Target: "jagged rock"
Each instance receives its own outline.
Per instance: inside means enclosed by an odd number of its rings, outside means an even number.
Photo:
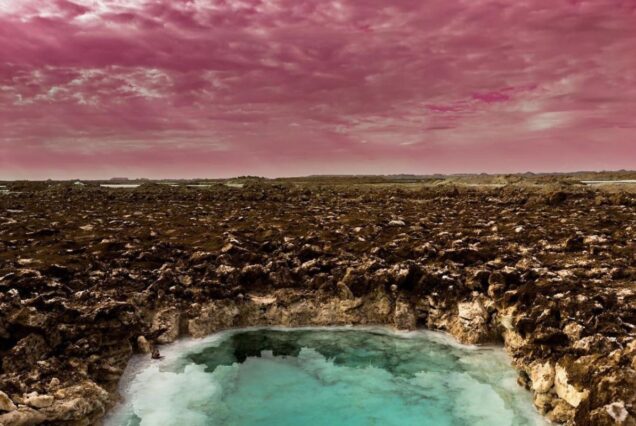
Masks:
[[[0,414],[0,425],[5,426],[28,426],[41,424],[47,421],[47,416],[34,409],[27,407],[22,407],[18,409],[4,414]]]
[[[249,295],[251,301],[256,304],[262,306],[269,306],[275,304],[277,300],[277,298],[272,296],[265,296]]]
[[[533,400],[534,405],[540,413],[545,415],[548,412],[553,409],[554,398],[550,395],[546,393],[535,393]]]
[[[488,280],[488,288],[487,292],[490,297],[494,299],[500,298],[504,293],[506,289],[506,279],[503,273],[499,271],[494,271],[496,272],[491,273]]]
[[[88,379],[113,390],[134,349],[152,352],[155,344],[174,340],[183,333],[199,337],[230,327],[264,325],[314,325],[385,324],[406,328],[425,326],[449,332],[463,342],[488,342],[502,337],[523,385],[535,392],[535,405],[550,418],[564,422],[604,426],[619,422],[622,402],[628,414],[623,423],[632,426],[636,368],[634,267],[634,196],[630,194],[601,194],[573,185],[545,192],[545,185],[477,189],[425,185],[415,191],[320,184],[312,187],[310,197],[294,184],[260,183],[231,191],[221,185],[201,190],[156,185],[125,193],[85,187],[75,194],[48,182],[35,194],[32,182],[22,195],[0,197],[0,250],[10,262],[0,262],[0,386],[15,399],[18,409],[0,415],[0,424],[99,424],[100,413],[114,401],[115,395],[86,392],[62,395],[56,393]],[[20,396],[35,391],[56,397],[44,413],[22,404]],[[552,372],[545,364],[565,368],[558,380],[549,388]],[[51,228],[60,233],[35,237],[31,232]],[[58,212],[65,219],[62,225],[48,223]],[[544,201],[559,202],[558,211]],[[388,226],[390,219],[404,223]],[[79,229],[89,223],[93,230]]]
[[[574,408],[566,402],[562,400],[556,400],[552,409],[547,415],[547,418],[553,422],[561,424],[567,422],[574,417],[575,412]]]
[[[222,278],[227,277],[234,273],[236,270],[236,268],[232,266],[228,265],[219,265],[216,269],[216,274],[220,277]]]
[[[541,345],[562,346],[567,344],[569,341],[566,334],[560,330],[555,328],[547,327],[539,330],[534,333],[532,339],[531,339],[533,343]]]
[[[175,308],[167,308],[161,310],[156,313],[153,319],[151,330],[154,334],[159,334],[157,338],[157,342],[162,344],[174,342],[178,338],[180,329],[180,323],[181,313]]]
[[[187,287],[191,285],[192,285],[193,280],[191,276],[189,275],[184,275],[179,277],[179,282],[183,285]]]
[[[470,302],[463,302],[458,304],[458,315],[460,319],[467,323],[480,324],[485,324],[488,318],[488,313],[483,304],[482,299],[476,299]]]
[[[605,405],[603,408],[609,415],[617,424],[623,424],[627,419],[630,413],[626,410],[624,401],[618,401],[613,403]]]
[[[267,276],[268,272],[266,268],[259,264],[250,264],[252,265],[247,265],[241,269],[241,279],[247,282],[251,282],[255,285],[257,280],[261,280],[263,278]]]
[[[25,395],[23,399],[24,404],[28,405],[35,408],[44,408],[48,407],[52,405],[54,401],[54,397],[51,395],[41,395],[36,392],[32,392],[32,393]]]
[[[63,265],[53,264],[44,270],[46,275],[59,279],[65,282],[69,280],[73,277],[74,273],[70,268]]]
[[[553,365],[549,362],[543,363],[536,363],[531,366],[530,371],[530,376],[532,383],[532,388],[535,392],[540,393],[545,393],[549,392],[552,388],[554,383],[555,373],[555,369]]]
[[[31,333],[17,342],[17,343],[2,360],[2,367],[5,372],[18,372],[23,369],[28,369],[35,365],[36,362],[43,358],[45,354],[49,351],[49,347],[44,338],[40,334]]]
[[[476,250],[467,248],[462,248],[460,249],[449,249],[441,253],[441,259],[446,260],[451,260],[455,262],[461,263],[465,265],[472,265],[476,263],[480,262],[486,259],[486,256],[480,252]]]
[[[222,254],[226,254],[234,256],[241,255],[248,252],[247,251],[247,250],[235,243],[230,242],[223,246],[224,247],[220,250]]]
[[[188,320],[188,331],[191,336],[196,337],[203,337],[212,333],[217,330],[235,326],[239,313],[237,306],[232,303],[212,303],[202,308],[200,314],[195,318]]]
[[[13,411],[17,409],[16,405],[13,402],[8,396],[7,394],[1,391],[0,392],[0,411]]]
[[[40,312],[34,307],[24,307],[12,316],[9,320],[10,323],[19,325],[24,327],[36,329],[45,330],[50,322],[50,317],[44,313]]]
[[[478,270],[473,273],[470,278],[466,280],[466,286],[470,289],[474,290],[481,291],[487,290],[489,278],[490,276],[490,272],[486,270]]]
[[[194,263],[197,263],[209,260],[213,258],[213,254],[209,252],[203,251],[195,251],[190,257],[190,261]]]
[[[139,350],[143,353],[150,353],[152,349],[151,345],[145,337],[140,335],[137,339],[137,346]]]
[[[354,295],[353,294],[347,285],[342,281],[341,281],[337,283],[338,294],[341,299],[354,299]]]
[[[322,250],[319,246],[310,244],[304,244],[298,252],[298,256],[303,262],[314,259],[318,257],[322,254]]]
[[[488,326],[489,315],[480,296],[469,302],[462,302],[457,305],[458,312],[456,320],[452,324],[450,330],[461,342],[474,344],[477,343],[485,343],[493,340],[495,332]]]
[[[555,368],[554,387],[557,395],[571,406],[577,408],[582,401],[587,398],[589,394],[589,390],[579,390],[568,382],[568,374],[565,368],[557,363]]]
[[[563,331],[571,342],[575,342],[580,339],[582,332],[584,331],[585,327],[579,324],[574,322],[569,322],[563,329]]]
[[[26,407],[22,407],[9,413],[0,416],[0,425],[9,426],[36,425],[45,422],[56,424],[60,422],[67,422],[80,421],[72,424],[87,424],[85,419],[100,416],[104,414],[109,398],[109,393],[94,383],[88,380],[77,385],[58,390],[55,399],[50,395],[26,395],[25,403],[35,406],[39,406],[40,410],[36,410]]]
[[[405,330],[412,330],[416,328],[416,317],[413,309],[407,301],[401,299],[397,299],[395,303],[394,321],[393,322],[394,326],[398,329]]]

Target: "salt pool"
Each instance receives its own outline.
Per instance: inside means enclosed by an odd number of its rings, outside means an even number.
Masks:
[[[222,332],[201,340],[188,339],[162,348],[163,360],[153,362],[146,357],[133,358],[122,380],[121,389],[124,401],[106,420],[107,426],[160,425],[303,425],[455,425],[547,425],[532,406],[530,393],[518,386],[508,358],[500,348],[461,346],[439,333],[427,332],[396,333],[383,328],[356,328],[266,329],[247,329]]]

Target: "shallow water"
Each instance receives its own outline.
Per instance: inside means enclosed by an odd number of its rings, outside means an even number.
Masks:
[[[594,180],[590,181],[580,181],[583,183],[589,185],[594,185],[615,184],[636,184],[636,180]]]
[[[156,363],[137,358],[127,371],[121,388],[125,401],[105,423],[110,426],[155,425],[303,425],[454,425],[545,425],[532,407],[530,394],[516,384],[516,374],[509,365],[509,360],[500,349],[467,347],[454,344],[438,334],[429,332],[391,333],[384,329],[327,328],[323,329],[280,329],[238,330],[221,333],[199,341],[190,340],[163,348],[165,359]]]
[[[129,188],[129,189],[133,188],[137,188],[141,185],[139,184],[100,184],[100,187],[109,188]]]

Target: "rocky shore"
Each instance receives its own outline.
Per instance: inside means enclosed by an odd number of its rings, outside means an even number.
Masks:
[[[130,357],[187,335],[201,337],[224,328],[260,325],[310,325],[389,324],[401,329],[427,328],[446,331],[465,343],[502,343],[511,356],[521,384],[532,391],[536,408],[553,422],[580,425],[636,425],[636,194],[574,185],[508,185],[500,187],[347,185],[249,181],[241,189],[218,185],[194,188],[146,183],[135,189],[112,189],[64,183],[26,183],[9,185],[10,192],[0,196],[0,425],[96,425],[118,398],[116,386]]]

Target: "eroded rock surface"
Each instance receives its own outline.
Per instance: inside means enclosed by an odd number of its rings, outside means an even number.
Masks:
[[[633,194],[576,187],[554,189],[511,185],[503,188],[425,187],[416,190],[390,187],[255,182],[238,189],[220,185],[202,189],[147,185],[127,191],[90,186],[22,184],[21,192],[0,196],[0,425],[55,424],[96,424],[117,399],[116,384],[133,353],[153,353],[154,346],[187,335],[201,337],[227,327],[258,325],[308,325],[387,324],[403,329],[428,328],[447,331],[464,343],[503,342],[519,372],[519,383],[534,392],[537,409],[556,422],[583,425],[634,425],[636,413],[636,200]]]

